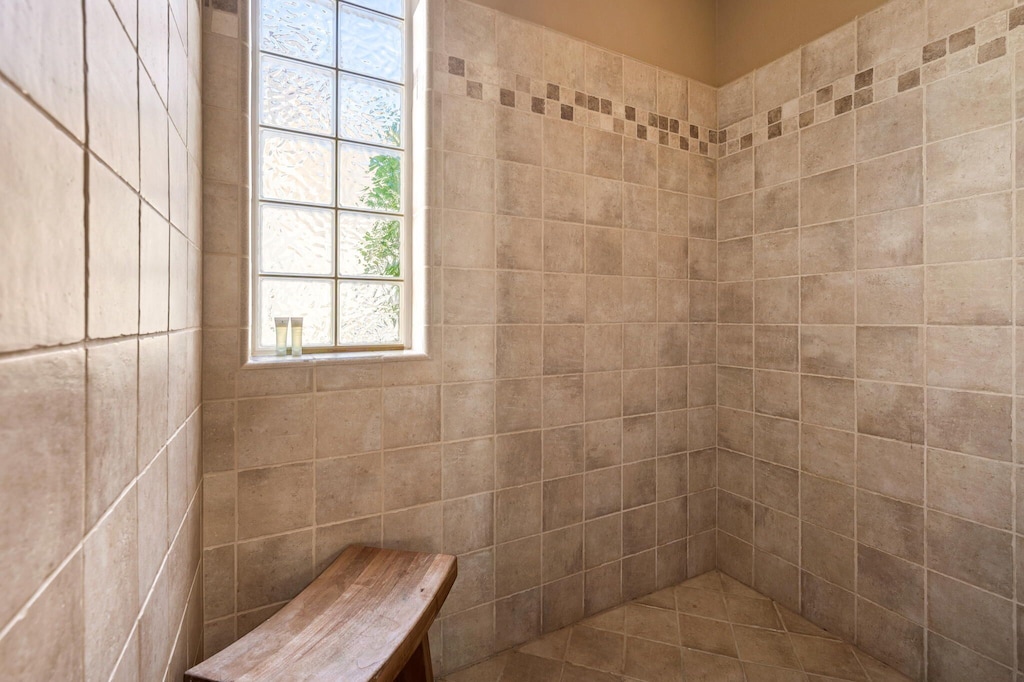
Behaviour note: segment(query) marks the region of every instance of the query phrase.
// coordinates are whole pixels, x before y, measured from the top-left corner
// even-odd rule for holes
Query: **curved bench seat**
[[[314,581],[271,618],[227,648],[186,672],[185,681],[245,681],[322,680],[356,682],[375,680],[433,680],[427,632],[458,574],[454,556],[350,546]]]

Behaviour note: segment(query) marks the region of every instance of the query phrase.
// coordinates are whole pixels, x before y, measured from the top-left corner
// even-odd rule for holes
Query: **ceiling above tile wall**
[[[709,84],[719,86],[761,66],[883,4],[884,0],[474,0],[480,4],[535,22]]]

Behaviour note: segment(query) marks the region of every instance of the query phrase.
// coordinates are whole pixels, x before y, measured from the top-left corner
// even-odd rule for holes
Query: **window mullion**
[[[274,301],[291,300],[280,312],[319,301],[306,324],[306,343],[322,320],[323,305],[330,299],[330,319],[324,344],[311,344],[319,350],[337,350],[405,347],[408,274],[409,209],[407,202],[409,135],[408,63],[409,37],[406,19],[354,2],[334,2],[330,41],[331,62],[316,61],[328,49],[311,46],[309,37],[325,36],[287,13],[295,11],[278,0],[258,0],[255,18],[253,99],[254,150],[253,272],[253,348],[258,354],[274,346],[261,337],[267,316],[275,314]],[[317,105],[325,80],[317,73],[334,72],[330,83],[332,134],[290,127],[320,118],[303,118],[303,111],[263,124],[264,85],[274,91],[273,81],[264,80],[263,56],[278,60],[276,78],[295,76],[288,86],[292,88],[312,83],[320,89],[295,102],[299,108]],[[288,258],[265,262],[267,219],[263,209],[292,212],[294,230],[310,232],[323,211],[330,211],[329,259],[322,246],[312,251],[308,243],[289,243],[278,250],[298,251],[297,259],[320,252],[314,274]],[[330,173],[332,202],[311,204],[310,183],[319,163],[313,152],[316,141],[331,143]],[[324,0],[299,0],[299,5],[309,7],[301,21],[316,21],[329,6]],[[361,62],[357,46],[369,50],[376,29],[381,43],[372,60]],[[269,11],[275,31],[268,50],[261,23]],[[341,66],[345,49],[357,57],[347,65],[365,65],[369,74]],[[390,125],[398,125],[398,145],[391,145],[388,130]],[[395,54],[399,61],[392,66],[378,60],[381,54]],[[357,37],[345,47],[341,38],[346,32]],[[287,238],[287,228],[278,228],[275,239]],[[264,130],[277,147],[265,148]],[[287,31],[303,37],[289,43]],[[366,268],[367,274],[349,274],[352,269]],[[392,5],[383,0],[374,4],[390,9]],[[323,270],[326,257],[331,265],[329,274]],[[391,105],[397,105],[397,114],[387,112]],[[316,241],[315,232],[301,236]],[[344,25],[346,15],[357,23]],[[402,74],[401,81],[385,77]],[[368,30],[354,33],[353,25]]]

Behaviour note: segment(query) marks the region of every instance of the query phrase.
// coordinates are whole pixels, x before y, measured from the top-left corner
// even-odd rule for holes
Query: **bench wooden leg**
[[[413,653],[396,679],[396,682],[433,682],[433,677],[431,657],[428,636],[425,634],[419,645]]]

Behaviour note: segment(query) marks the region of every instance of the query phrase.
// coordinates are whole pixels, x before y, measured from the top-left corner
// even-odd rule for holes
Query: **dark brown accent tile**
[[[574,120],[574,106],[567,104],[561,104],[561,120],[572,121]]]
[[[631,121],[636,121],[636,111],[635,107],[626,105],[625,110],[625,116],[626,120]]]
[[[689,139],[684,136],[680,136],[680,149],[689,151],[690,146]]]
[[[767,114],[767,120],[769,125],[780,122],[782,117],[782,110],[781,106],[771,110]]]
[[[782,128],[781,123],[774,123],[768,126],[768,139],[770,140],[782,136]]]
[[[1008,24],[1008,30],[1012,30],[1020,26],[1024,25],[1024,6],[1019,6],[1009,11]]]
[[[712,130],[709,133],[709,142],[713,144],[718,144],[718,131]]]
[[[680,130],[680,121],[676,119],[671,119],[669,122],[669,131],[674,134],[679,134]]]
[[[853,95],[847,95],[835,101],[835,115],[840,115],[849,112],[853,107]]]
[[[858,91],[854,94],[854,105],[856,109],[872,103],[873,101],[873,89],[869,87]]]
[[[553,84],[549,83],[547,86],[546,93],[547,99],[558,101],[560,98],[560,88],[557,84]]]
[[[594,111],[600,111],[600,99],[595,96],[587,96],[587,100],[586,105],[589,110]]]
[[[708,143],[703,141],[699,142],[699,153],[703,155],[707,155],[709,150]]]
[[[941,39],[922,47],[922,62],[926,64],[943,57],[947,54],[947,47],[945,39]]]
[[[978,63],[981,64],[1006,55],[1006,37],[999,37],[979,47],[978,52]]]
[[[903,92],[918,87],[920,84],[920,69],[914,69],[914,70],[906,72],[898,77],[898,92]]]
[[[545,99],[537,97],[533,97],[531,101],[531,109],[533,113],[544,114],[545,112]]]
[[[699,128],[695,125],[690,125],[690,137],[695,139],[699,138]]]
[[[500,91],[500,103],[504,106],[515,107],[516,95],[514,91],[502,88]]]
[[[813,124],[815,117],[815,113],[812,108],[811,110],[801,113],[799,119],[799,127],[803,128]]]
[[[664,116],[658,116],[658,126],[660,130],[667,131],[669,126],[668,117]]]
[[[816,105],[824,104],[832,100],[833,96],[833,85],[828,85],[818,90],[816,94]]]
[[[723,129],[718,132],[719,143],[723,143],[727,142],[728,134],[727,130]]]
[[[450,74],[461,76],[465,76],[465,60],[450,55],[448,69]]]
[[[602,114],[611,115],[612,113],[612,102],[607,99],[600,99],[600,111]]]
[[[976,40],[976,35],[975,28],[972,27],[950,35],[949,40],[949,52],[953,53],[971,46],[975,44]]]
[[[659,144],[668,146],[669,142],[669,134],[667,131],[663,131],[659,130]]]
[[[741,149],[746,149],[751,147],[753,139],[752,134],[748,133],[741,138]]]
[[[587,107],[587,97],[583,92],[576,91],[574,101],[576,106]]]
[[[647,122],[648,127],[654,128],[658,128],[658,117],[655,113],[649,112]]]
[[[855,79],[855,89],[858,90],[869,86],[873,84],[873,68],[871,68],[856,74]]]
[[[647,127],[642,125],[637,125],[637,138],[647,140]]]

